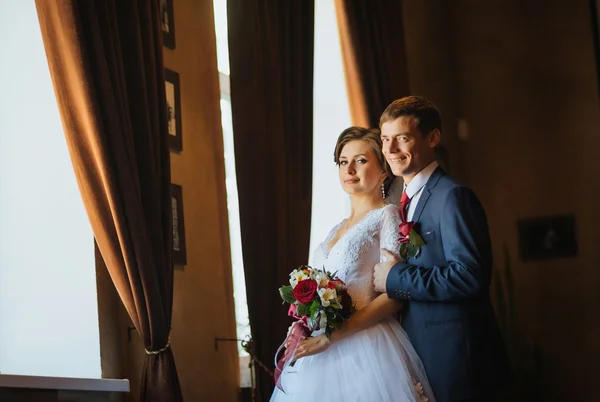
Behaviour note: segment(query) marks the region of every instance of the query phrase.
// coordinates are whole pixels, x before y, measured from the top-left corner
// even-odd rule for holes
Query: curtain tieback
[[[165,351],[169,348],[170,348],[170,334],[167,343],[163,348],[156,350],[151,350],[145,349],[145,353],[149,355],[157,355]]]

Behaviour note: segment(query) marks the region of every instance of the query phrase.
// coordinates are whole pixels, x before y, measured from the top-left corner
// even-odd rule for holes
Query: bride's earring
[[[386,198],[385,191],[384,183],[382,181],[381,188],[382,198],[384,199]]]

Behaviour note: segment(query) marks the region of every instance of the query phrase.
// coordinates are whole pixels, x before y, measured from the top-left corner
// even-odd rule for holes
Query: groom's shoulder
[[[434,177],[431,178],[435,180],[435,176],[437,173],[438,179],[433,183],[433,189],[440,192],[449,192],[458,187],[466,187],[455,178],[440,168],[439,167],[439,171],[434,172]]]
[[[462,205],[471,208],[483,208],[482,204],[475,192],[468,186],[445,172],[439,177],[439,180],[431,190],[433,196],[435,193],[436,202],[448,205]]]
[[[442,173],[439,178],[433,189],[439,195],[446,197],[452,193],[468,193],[476,197],[475,193],[471,188],[454,177],[447,173],[442,171]]]

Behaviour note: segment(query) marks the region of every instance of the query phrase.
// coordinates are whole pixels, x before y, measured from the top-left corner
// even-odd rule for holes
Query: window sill
[[[20,375],[0,374],[0,388],[14,388],[43,389],[62,390],[85,391],[110,392],[130,392],[130,387],[129,380],[125,379],[103,379],[81,378],[57,377],[32,376]]]

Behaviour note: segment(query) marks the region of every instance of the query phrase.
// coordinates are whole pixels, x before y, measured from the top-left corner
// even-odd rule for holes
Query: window
[[[330,229],[344,217],[348,215],[350,206],[347,194],[343,192],[339,183],[337,171],[331,156],[338,136],[343,130],[351,125],[351,120],[345,84],[341,50],[333,0],[320,0],[315,2],[314,118],[313,187],[311,245],[311,251],[325,238]],[[233,136],[229,83],[229,57],[228,53],[226,0],[213,0],[214,7],[218,65],[220,78],[222,123],[223,129],[229,218],[237,333],[239,339],[249,338],[250,332],[242,256]],[[249,357],[240,346],[240,363],[242,387],[250,387]],[[340,205],[347,206],[340,209]]]
[[[85,211],[69,156],[50,76],[34,1],[14,2],[2,8],[0,15],[0,41],[3,51],[0,67],[0,86],[2,93],[0,104],[0,373],[9,374],[101,378],[98,313],[93,234]]]
[[[313,169],[312,216],[311,222],[310,261],[314,250],[326,237],[333,226],[349,215],[350,209],[349,197],[342,189],[339,182],[338,173],[332,157],[336,142],[340,133],[351,125],[351,120],[347,93],[345,84],[343,63],[335,9],[334,0],[317,0],[315,4],[315,43],[314,64]]]
[[[236,177],[231,104],[229,85],[229,59],[227,33],[227,0],[214,0],[215,25],[217,44],[217,56],[221,93],[221,108],[226,178],[226,184],[232,265],[237,335],[237,339],[249,339],[251,334],[249,322],[242,252],[240,226],[237,185]],[[251,388],[251,373],[249,368],[250,358],[238,342],[240,360],[241,388]]]

